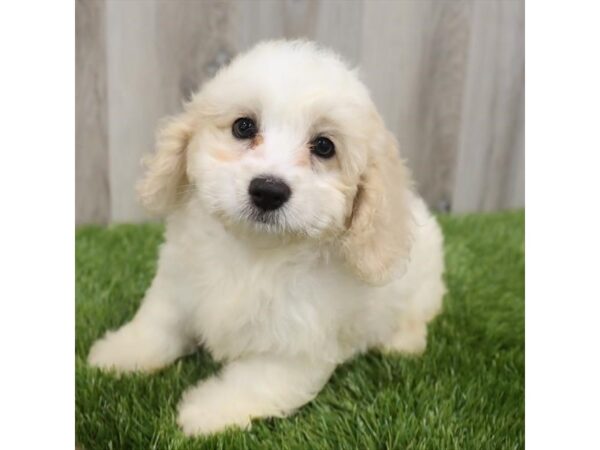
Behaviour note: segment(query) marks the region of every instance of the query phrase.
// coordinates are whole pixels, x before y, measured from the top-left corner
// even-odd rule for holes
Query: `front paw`
[[[117,372],[130,372],[136,370],[136,366],[132,360],[125,353],[123,348],[115,337],[115,333],[108,332],[106,336],[96,341],[91,348],[87,360],[88,364],[93,367],[96,367],[104,371],[113,370]]]
[[[137,371],[141,371],[150,372],[160,368],[164,365],[164,356],[160,352],[152,351],[153,347],[151,341],[143,338],[140,334],[130,327],[126,326],[115,332],[109,332],[102,338],[96,341],[90,350],[88,357],[88,364],[103,370],[112,370],[118,373],[125,373]]]
[[[250,416],[239,409],[235,403],[228,403],[226,398],[219,402],[207,392],[203,392],[202,387],[190,390],[192,391],[185,394],[179,406],[177,422],[186,436],[196,436],[213,434],[223,431],[228,428],[235,427],[248,430],[251,426]]]

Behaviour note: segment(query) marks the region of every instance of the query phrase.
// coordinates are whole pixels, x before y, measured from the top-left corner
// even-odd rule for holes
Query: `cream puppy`
[[[339,363],[371,348],[410,354],[422,353],[426,345],[427,323],[439,312],[444,294],[442,236],[437,223],[413,189],[393,136],[387,131],[364,85],[335,54],[304,41],[275,41],[263,43],[235,59],[202,87],[179,115],[170,119],[159,132],[156,154],[147,162],[147,172],[138,189],[146,208],[167,218],[165,242],[161,248],[157,273],[134,319],[116,331],[110,331],[93,345],[88,358],[91,365],[120,372],[157,370],[201,345],[225,365],[219,375],[202,381],[182,396],[177,421],[187,435],[216,433],[230,426],[249,427],[253,418],[288,415],[315,397]]]

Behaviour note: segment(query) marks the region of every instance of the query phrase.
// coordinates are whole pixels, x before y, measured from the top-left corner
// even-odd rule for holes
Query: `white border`
[[[600,58],[600,6],[599,2],[533,1],[526,1],[526,206],[526,440],[528,449],[600,449],[600,369]]]
[[[0,448],[74,448],[74,1],[27,1],[0,2],[0,134],[0,232],[0,352],[2,359],[0,382],[0,404],[3,411]]]
[[[0,448],[74,448],[74,238],[74,5],[70,1],[0,2],[0,97],[1,101],[0,200],[2,211],[0,242],[0,309],[0,341],[3,366],[0,387],[1,406],[4,413]],[[600,355],[600,215],[600,6],[597,2],[527,1],[526,59],[527,125],[526,144],[527,196],[527,301],[527,381],[526,385],[527,447],[531,449],[599,448]]]

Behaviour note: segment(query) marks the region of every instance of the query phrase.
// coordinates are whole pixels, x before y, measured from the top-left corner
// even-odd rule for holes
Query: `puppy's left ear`
[[[411,185],[409,173],[400,157],[395,139],[384,127],[383,122],[379,119],[369,152],[366,169],[363,173],[354,200],[352,212],[346,232],[342,239],[342,253],[347,263],[359,278],[371,284],[381,284],[389,280],[395,270],[401,271],[407,263],[411,246],[410,223],[412,219],[409,203]]]
[[[193,126],[190,113],[186,112],[167,119],[157,133],[157,141],[155,154],[143,160],[147,172],[137,186],[138,195],[144,207],[152,213],[159,215],[165,215],[181,204],[188,189],[189,182],[186,171],[187,148],[193,134]]]

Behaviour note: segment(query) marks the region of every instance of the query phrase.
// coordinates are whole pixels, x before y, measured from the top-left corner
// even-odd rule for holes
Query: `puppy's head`
[[[356,274],[368,282],[382,282],[406,258],[409,244],[406,198],[408,178],[393,138],[386,129],[364,86],[336,55],[306,42],[275,41],[260,44],[225,67],[192,98],[182,114],[169,120],[158,134],[158,151],[149,162],[146,176],[139,185],[140,198],[148,209],[163,215],[189,202],[197,202],[230,229],[333,242]]]

